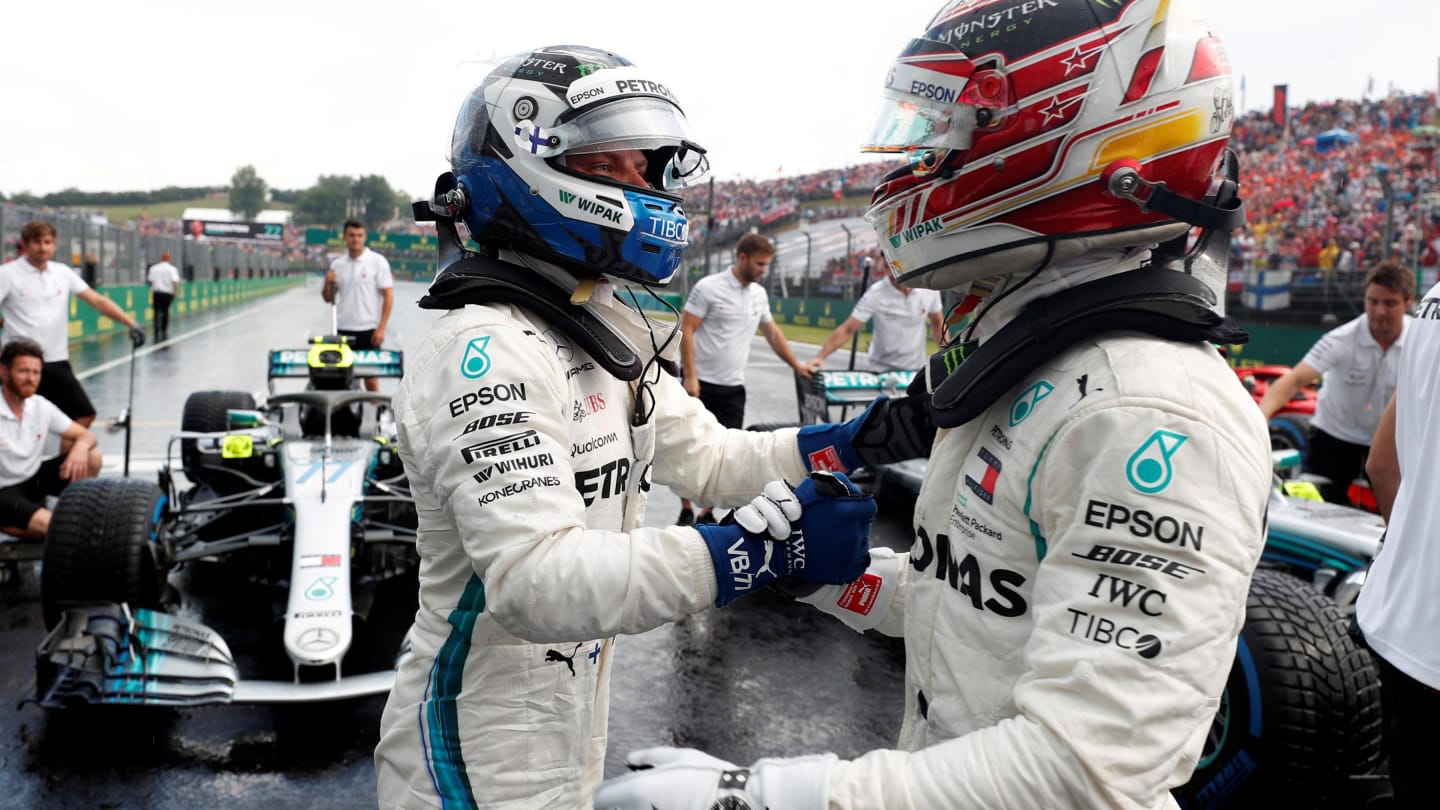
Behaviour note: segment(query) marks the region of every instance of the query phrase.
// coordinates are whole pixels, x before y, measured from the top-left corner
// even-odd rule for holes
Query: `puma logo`
[[[776,571],[770,566],[775,555],[775,543],[771,542],[765,542],[765,556],[762,564],[755,574],[757,578],[768,571],[773,579],[781,575]]]
[[[546,650],[545,662],[564,662],[569,670],[573,678],[576,675],[573,660],[582,644],[577,643],[569,656],[564,655],[556,650]]]

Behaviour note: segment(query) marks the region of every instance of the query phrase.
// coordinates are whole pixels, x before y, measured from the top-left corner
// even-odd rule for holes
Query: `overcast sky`
[[[152,189],[170,185],[227,185],[236,167],[252,163],[272,188],[305,188],[321,174],[379,174],[410,195],[425,194],[446,165],[451,128],[461,99],[488,72],[490,59],[544,44],[578,43],[611,49],[663,78],[683,102],[698,141],[710,150],[716,178],[771,178],[862,162],[856,146],[868,131],[875,100],[891,59],[940,6],[939,0],[887,0],[865,4],[806,0],[511,2],[402,2],[295,0],[105,2],[70,0],[64,3],[9,2],[4,12],[0,67],[6,98],[0,116],[0,192]],[[1372,2],[1245,0],[1200,0],[1205,14],[1224,42],[1248,109],[1268,108],[1271,84],[1289,83],[1292,102],[1360,96],[1373,74],[1376,93],[1435,89],[1440,55],[1440,0],[1376,0]]]

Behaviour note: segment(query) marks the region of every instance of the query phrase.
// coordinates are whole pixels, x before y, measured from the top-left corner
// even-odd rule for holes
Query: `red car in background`
[[[1317,400],[1317,390],[1313,387],[1306,387],[1298,390],[1295,394],[1269,421],[1273,450],[1295,449],[1303,455],[1308,443],[1309,423],[1314,414]],[[1258,404],[1266,394],[1271,383],[1291,370],[1290,366],[1267,365],[1235,369],[1242,383]]]

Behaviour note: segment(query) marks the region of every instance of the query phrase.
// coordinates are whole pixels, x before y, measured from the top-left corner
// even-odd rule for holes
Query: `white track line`
[[[146,355],[159,349],[182,341],[214,329],[251,314],[264,304],[257,304],[231,316],[184,333],[176,338],[167,340],[157,344],[153,344],[124,356],[104,363],[76,374],[76,379],[83,380],[129,362],[134,358]]]

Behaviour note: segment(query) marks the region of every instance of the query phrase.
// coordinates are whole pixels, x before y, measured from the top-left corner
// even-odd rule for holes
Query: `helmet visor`
[[[975,107],[959,101],[968,79],[903,63],[894,66],[887,80],[873,128],[861,147],[863,152],[900,153],[936,150],[967,149],[971,145],[976,118]]]
[[[647,177],[654,188],[669,191],[697,182],[709,172],[709,162],[705,150],[689,138],[686,120],[678,108],[665,100],[648,97],[636,97],[611,100],[594,106],[576,118],[550,131],[561,139],[560,154],[581,154],[630,150],[645,151],[650,157],[653,169]]]
[[[571,153],[587,153],[626,150],[650,150],[668,146],[677,147],[686,141],[692,141],[684,116],[676,106],[662,99],[650,97],[619,98],[595,105],[575,118],[549,131],[562,139],[561,151]]]

